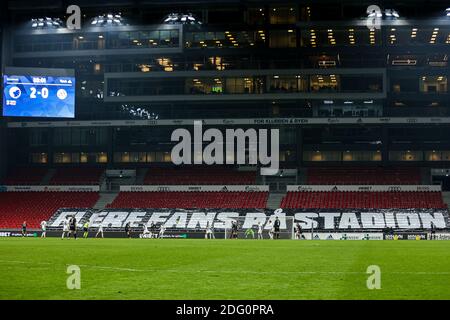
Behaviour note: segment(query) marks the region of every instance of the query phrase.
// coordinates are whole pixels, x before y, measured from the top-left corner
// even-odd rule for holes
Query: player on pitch
[[[42,221],[40,225],[41,225],[42,235],[41,233],[41,238],[46,238],[46,229],[47,223],[44,219],[44,221]]]

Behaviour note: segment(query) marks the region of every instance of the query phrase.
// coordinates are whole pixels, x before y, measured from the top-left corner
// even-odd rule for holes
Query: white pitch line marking
[[[364,271],[359,272],[357,271],[260,271],[238,270],[193,270],[171,269],[145,269],[127,268],[107,266],[100,266],[92,265],[78,264],[79,267],[98,269],[117,271],[136,272],[156,272],[179,273],[219,273],[242,274],[300,274],[339,274],[368,274]],[[385,272],[385,274],[400,274],[423,275],[450,275],[450,272],[426,272],[422,271],[412,272]],[[33,262],[9,260],[0,260],[0,263],[11,264],[19,264],[42,265],[56,265],[55,263],[45,262]]]

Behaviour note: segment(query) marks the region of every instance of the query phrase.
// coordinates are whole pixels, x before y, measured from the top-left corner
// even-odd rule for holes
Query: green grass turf
[[[63,240],[56,238],[1,238],[0,243],[0,299],[450,299],[450,241],[346,241],[240,240],[146,239],[93,239]],[[81,270],[81,290],[70,290],[66,289],[67,265],[79,265]],[[366,270],[369,265],[378,265],[381,269],[381,290],[368,290],[366,286],[367,277]]]

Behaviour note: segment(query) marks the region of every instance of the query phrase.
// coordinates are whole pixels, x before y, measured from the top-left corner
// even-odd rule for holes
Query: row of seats
[[[101,177],[105,169],[99,168],[65,168],[63,169],[57,169],[55,173],[52,177],[49,183],[52,185],[99,185]]]
[[[374,167],[370,168],[309,168],[307,172],[307,184],[314,185],[417,185],[421,184],[421,176],[419,168],[389,168]]]
[[[47,220],[60,208],[92,208],[99,199],[99,194],[94,192],[0,192],[0,228],[6,229],[9,228],[19,228],[24,221],[27,221],[28,228],[39,228],[41,220]]]
[[[14,168],[3,181],[5,185],[39,185],[43,179],[47,172],[47,168]]]
[[[183,167],[150,167],[144,179],[144,184],[155,185],[216,185],[235,184],[249,185],[257,183],[257,171],[238,171],[234,168],[219,166],[185,166]],[[407,184],[416,185],[421,184],[420,168],[382,168],[378,167],[366,168],[313,168],[307,170],[307,184],[314,185],[353,185],[357,184],[370,185],[403,185]],[[90,185],[99,184],[104,168],[58,168],[49,183],[53,185]],[[36,185],[40,184],[47,172],[47,168],[23,168],[13,170],[3,182],[8,185]]]
[[[48,184],[53,185],[95,185],[99,184],[102,175],[105,170],[101,168],[61,168],[56,169]],[[45,168],[14,168],[3,181],[4,185],[40,185],[42,182],[49,169]]]
[[[383,209],[396,208],[433,208],[440,209],[448,207],[443,201],[441,192],[288,192],[282,201],[281,208],[307,208],[311,209],[318,208],[328,208],[339,209],[350,208],[354,209],[371,208]]]
[[[184,208],[188,209],[193,208],[249,208],[262,209],[266,207],[268,196],[268,192],[120,192],[109,208]]]
[[[256,183],[257,171],[238,171],[233,168],[210,166],[194,166],[190,167],[178,167],[156,168],[149,168],[144,180],[144,184],[157,185],[232,185],[252,185]]]

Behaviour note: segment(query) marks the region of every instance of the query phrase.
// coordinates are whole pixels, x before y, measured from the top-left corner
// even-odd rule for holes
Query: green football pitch
[[[450,299],[450,241],[328,241],[258,240],[128,239],[93,239],[63,240],[56,238],[1,238],[0,243],[0,299]],[[369,290],[367,286],[367,268],[372,264],[380,267],[381,289]],[[80,289],[68,290],[66,283],[69,276],[67,269],[69,265],[77,265],[80,271]]]

